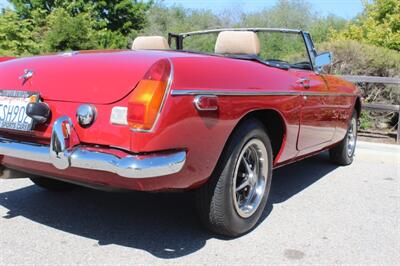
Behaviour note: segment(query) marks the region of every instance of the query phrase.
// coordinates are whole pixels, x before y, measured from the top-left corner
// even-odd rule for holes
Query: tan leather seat
[[[215,46],[215,53],[222,54],[239,54],[258,55],[260,52],[260,41],[257,34],[255,32],[247,31],[223,31],[219,33]]]
[[[135,50],[169,50],[170,48],[167,41],[165,37],[159,36],[140,36],[136,38],[135,39],[132,44],[132,49]]]

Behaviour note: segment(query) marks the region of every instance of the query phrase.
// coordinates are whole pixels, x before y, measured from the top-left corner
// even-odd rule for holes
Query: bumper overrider
[[[0,137],[0,155],[33,161],[51,164],[58,169],[63,170],[72,167],[84,169],[103,171],[113,173],[126,178],[149,178],[162,176],[177,173],[182,169],[186,159],[186,152],[182,151],[163,153],[140,155],[134,155],[127,153],[122,157],[119,151],[118,155],[114,154],[110,148],[109,152],[105,149],[98,150],[80,145],[80,142],[72,123],[71,119],[67,116],[62,116],[55,121],[52,132],[50,145],[43,145],[32,143],[21,142]]]

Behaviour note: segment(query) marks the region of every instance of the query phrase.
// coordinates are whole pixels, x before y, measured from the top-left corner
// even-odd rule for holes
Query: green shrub
[[[26,55],[38,53],[40,49],[40,44],[35,41],[34,25],[32,19],[18,20],[17,14],[10,10],[6,10],[1,13],[0,11],[0,56],[3,55],[13,56],[22,55]]]
[[[333,65],[331,69],[331,74],[346,75],[362,75],[371,76],[394,77],[400,77],[400,53],[394,50],[349,40],[340,40],[318,44],[318,51],[331,51],[333,54]],[[392,104],[400,104],[400,89],[398,85],[369,84],[363,83],[358,84],[363,93],[364,102],[368,102]],[[394,122],[390,115],[386,112],[366,112],[364,111],[360,117],[361,127],[363,129],[373,128],[381,122],[385,122],[394,126],[398,121]]]
[[[48,25],[49,29],[46,33],[44,40],[46,50],[52,52],[66,50],[64,49],[73,50],[87,50],[96,48],[95,32],[91,28],[91,22],[89,16],[84,14],[79,14],[75,16],[71,16],[65,9],[61,8],[51,13],[48,18]]]
[[[360,129],[366,130],[367,129],[372,128],[374,124],[373,121],[372,117],[370,116],[370,112],[368,111],[362,111],[360,117]]]
[[[396,51],[384,48],[349,40],[340,40],[318,44],[318,51],[331,51],[333,54],[333,65],[331,69],[331,74],[346,75],[363,75],[370,76],[393,77],[400,77],[400,53]],[[393,85],[371,84],[359,84],[363,91],[364,96],[368,102],[369,101],[388,103],[399,104],[400,102],[400,91],[398,86]]]
[[[333,61],[334,59],[332,73],[336,74],[357,75],[367,75],[374,76],[395,77],[400,77],[400,53],[390,49],[362,43],[350,40],[340,40],[336,41],[326,42],[317,45],[317,51],[329,51],[333,52]]]
[[[336,32],[335,37],[343,39],[349,39],[384,47],[399,51],[400,51],[400,0],[373,0],[373,1],[364,1],[364,12],[355,19],[349,22],[345,28]]]

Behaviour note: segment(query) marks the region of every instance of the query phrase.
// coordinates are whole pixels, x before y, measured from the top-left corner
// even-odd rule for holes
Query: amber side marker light
[[[170,79],[172,69],[170,61],[167,59],[161,59],[151,66],[151,67],[138,84],[131,95],[128,102],[128,116],[127,118],[129,127],[136,131],[150,131],[154,126],[165,99]]]

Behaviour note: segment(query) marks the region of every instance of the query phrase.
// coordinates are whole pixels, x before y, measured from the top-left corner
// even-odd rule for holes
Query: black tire
[[[266,204],[271,184],[272,174],[272,150],[271,143],[265,128],[258,120],[252,119],[242,123],[235,129],[226,145],[214,171],[207,183],[197,190],[196,195],[196,203],[198,212],[201,220],[209,230],[218,234],[233,237],[241,235],[249,231],[255,226],[262,214]],[[264,193],[260,193],[258,197],[258,206],[252,214],[248,217],[239,214],[237,199],[236,188],[238,180],[233,187],[234,182],[237,178],[234,174],[239,174],[238,170],[240,166],[239,156],[245,157],[244,148],[253,142],[256,142],[264,145],[267,156],[267,160],[260,160],[252,165],[262,164],[262,167],[267,166],[268,170],[263,169],[264,175],[259,175],[257,180],[261,180],[260,176],[264,177],[263,185],[265,183]]]
[[[353,112],[351,120],[350,119],[349,124],[347,132],[343,140],[340,142],[334,147],[329,150],[330,159],[333,163],[344,166],[349,165],[353,162],[354,159],[355,149],[357,138],[357,113]],[[350,134],[354,134],[354,146],[350,152],[349,150],[349,144],[351,140]]]
[[[30,180],[36,185],[44,189],[51,191],[65,191],[70,190],[76,187],[76,185],[69,183],[53,179],[37,176],[39,177],[31,177]]]

